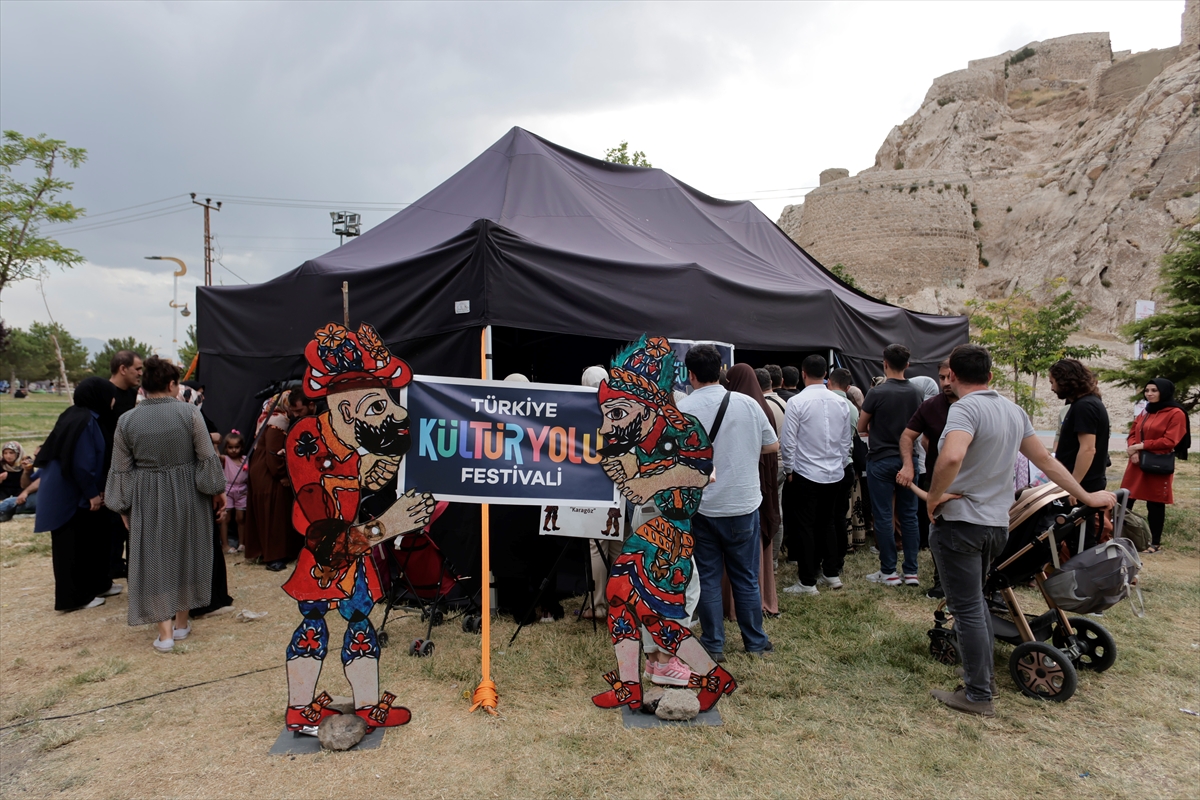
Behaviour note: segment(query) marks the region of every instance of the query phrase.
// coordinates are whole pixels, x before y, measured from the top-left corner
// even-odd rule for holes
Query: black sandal
[[[1163,545],[1149,545],[1145,551],[1145,553],[1150,554],[1154,554],[1159,552],[1163,549]]]

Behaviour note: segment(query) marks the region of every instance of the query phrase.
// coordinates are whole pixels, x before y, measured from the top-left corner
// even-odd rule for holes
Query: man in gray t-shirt
[[[1013,501],[1013,471],[1018,450],[1060,487],[1093,508],[1112,507],[1116,498],[1109,492],[1087,493],[1036,437],[1025,412],[987,387],[991,379],[991,358],[986,349],[977,345],[959,345],[949,357],[950,387],[960,399],[950,408],[927,501],[931,522],[929,541],[955,625],[963,666],[965,687],[954,692],[934,690],[932,696],[954,710],[986,716],[994,716],[991,686],[993,679],[993,635],[991,619],[983,594],[983,583],[994,558],[1003,550],[1008,537],[1008,513]]]

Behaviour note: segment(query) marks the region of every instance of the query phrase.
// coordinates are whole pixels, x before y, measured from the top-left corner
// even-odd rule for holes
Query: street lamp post
[[[191,316],[187,301],[182,304],[178,304],[178,278],[186,274],[187,270],[185,263],[180,259],[174,257],[150,256],[146,260],[166,260],[171,261],[179,265],[179,269],[173,272],[173,298],[169,305],[172,309],[181,309],[180,314],[185,317]],[[178,316],[173,313],[173,341],[174,357],[177,362],[179,361],[179,353],[177,335]]]

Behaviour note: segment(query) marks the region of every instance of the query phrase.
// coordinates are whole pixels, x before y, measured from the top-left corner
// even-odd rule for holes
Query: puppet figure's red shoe
[[[336,709],[327,708],[333,700],[327,692],[322,692],[312,703],[306,706],[291,706],[287,708],[285,721],[287,729],[291,731],[298,731],[305,728],[318,726],[324,718],[340,714]]]
[[[635,711],[641,709],[642,699],[642,688],[641,683],[636,681],[624,682],[620,679],[618,671],[611,671],[602,678],[612,686],[610,690],[594,696],[591,700],[599,708],[616,708],[622,706],[628,706]]]
[[[700,688],[699,697],[700,711],[705,712],[711,710],[723,696],[731,694],[736,690],[737,684],[732,675],[723,668],[717,664],[708,674],[702,676],[694,673],[689,681],[689,688]]]
[[[396,698],[394,694],[384,691],[377,705],[357,709],[355,713],[367,723],[369,733],[377,727],[391,727],[407,724],[411,719],[411,712],[403,706],[393,705]]]

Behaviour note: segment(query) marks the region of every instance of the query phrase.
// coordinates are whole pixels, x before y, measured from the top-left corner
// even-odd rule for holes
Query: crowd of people
[[[1049,370],[1050,388],[1065,404],[1053,455],[1035,435],[1026,412],[991,389],[991,356],[978,345],[960,345],[938,365],[938,379],[912,375],[909,348],[894,343],[881,352],[880,376],[862,392],[849,371],[812,354],[795,367],[736,365],[726,371],[716,347],[697,344],[684,357],[692,392],[676,397],[678,409],[698,419],[713,445],[713,474],[691,523],[699,593],[694,603],[700,643],[716,664],[725,660],[724,617],[736,620],[745,652],[762,657],[774,650],[763,620],[781,614],[774,578],[782,560],[797,573],[783,592],[805,598],[844,588],[846,553],[866,545],[871,530],[879,568],[861,579],[885,587],[921,586],[918,551],[928,546],[935,566],[926,594],[947,599],[961,642],[965,688],[933,695],[949,707],[975,714],[992,714],[992,637],[981,586],[992,559],[1004,547],[1012,498],[1037,471],[1095,511],[1090,524],[1104,528],[1104,510],[1115,502],[1108,481],[1110,421],[1094,374],[1078,360],[1062,359]],[[84,379],[42,446],[29,455],[17,441],[4,443],[0,465],[0,521],[22,511],[36,513],[36,530],[51,532],[56,611],[96,608],[128,586],[129,625],[156,625],[155,649],[165,653],[191,634],[191,617],[232,610],[225,573],[226,554],[280,572],[299,555],[304,540],[293,525],[293,493],[283,455],[288,429],[318,409],[298,388],[267,399],[251,437],[233,429],[222,435],[202,411],[204,390],[167,361],[122,350],[112,359],[110,379]],[[1190,427],[1169,380],[1158,378],[1144,386],[1144,406],[1132,424],[1121,485],[1146,506],[1153,553],[1162,547],[1165,506],[1173,502],[1171,460],[1188,457]],[[620,541],[594,541],[592,547],[593,604],[583,616],[605,615],[607,570],[620,552]],[[582,383],[595,387],[609,376],[602,367],[590,367]],[[639,509],[624,513],[626,537]]]

